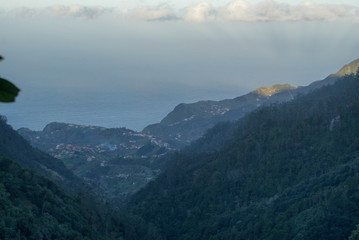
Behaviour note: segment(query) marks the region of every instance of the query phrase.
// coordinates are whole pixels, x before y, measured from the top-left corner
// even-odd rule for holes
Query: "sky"
[[[10,1],[6,0],[1,0],[0,2],[2,7],[9,9],[13,8],[26,6],[35,7],[45,7],[53,5],[74,5],[97,6],[111,7],[128,8],[133,8],[142,5],[150,5],[155,6],[161,4],[166,4],[173,7],[181,8],[197,4],[202,1],[190,0],[172,0],[168,1],[148,0],[14,0]],[[354,5],[358,6],[359,4],[357,0],[316,0],[315,3],[343,4]],[[224,5],[230,1],[216,0],[208,0],[209,3],[215,6],[219,6]],[[298,4],[304,2],[306,2],[302,0],[284,0],[276,2],[294,4]],[[262,0],[248,0],[249,3],[256,3],[263,2]]]
[[[0,0],[0,54],[6,58],[0,64],[0,76],[14,82],[22,91],[14,104],[0,104],[0,114],[7,115],[9,123],[15,128],[24,127],[39,130],[52,120],[109,127],[124,127],[140,130],[149,124],[158,122],[178,104],[183,102],[187,103],[203,100],[217,100],[237,97],[261,86],[269,86],[279,83],[289,83],[295,86],[307,85],[337,71],[342,66],[359,57],[359,1],[344,0],[340,1],[252,1],[248,0],[220,1],[157,1],[153,0],[131,1],[102,1],[94,0],[64,1]]]

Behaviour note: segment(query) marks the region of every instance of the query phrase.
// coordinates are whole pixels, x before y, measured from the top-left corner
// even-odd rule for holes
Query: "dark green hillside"
[[[56,185],[43,177],[38,176],[31,170],[24,169],[14,161],[0,157],[0,239],[35,239],[39,240],[44,239],[104,239],[95,229],[90,221],[85,217],[86,215],[80,201],[69,197]]]
[[[65,166],[61,160],[58,160],[34,148],[15,131],[3,120],[0,120],[0,157],[4,157],[13,159],[17,162],[22,166],[30,168],[34,170],[38,173],[53,180],[57,183],[67,188],[67,189],[71,189],[77,185],[79,181]]]
[[[54,239],[58,240],[63,239],[80,240],[84,239],[91,240],[137,240],[144,236],[144,231],[146,224],[140,219],[131,215],[125,211],[120,212],[107,204],[96,200],[94,196],[87,191],[81,191],[74,196],[67,195],[62,189],[52,182],[29,169],[25,169],[15,162],[6,158],[0,158],[0,239],[8,240],[13,239],[26,239],[43,240]]]
[[[322,239],[347,239],[359,222],[359,75],[350,75],[339,80],[333,85],[327,86],[287,103],[265,107],[257,110],[238,122],[231,140],[221,137],[221,132],[228,134],[227,127],[234,129],[232,124],[219,126],[216,131],[211,130],[202,141],[201,146],[206,143],[206,139],[213,141],[218,138],[227,142],[221,150],[210,153],[200,153],[196,151],[182,151],[174,156],[166,171],[134,197],[130,207],[148,223],[149,233],[153,228],[157,229],[165,239]]]
[[[349,240],[358,240],[359,238],[359,226],[358,224],[357,229],[355,229],[352,233],[349,238]]]

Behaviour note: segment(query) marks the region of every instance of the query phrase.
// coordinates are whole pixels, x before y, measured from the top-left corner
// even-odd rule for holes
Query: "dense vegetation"
[[[146,229],[146,223],[140,218],[133,216],[125,210],[119,211],[112,206],[98,200],[97,196],[92,195],[90,190],[85,187],[70,197],[67,193],[58,186],[44,177],[38,175],[32,170],[24,168],[12,160],[0,157],[0,239],[32,239],[36,240],[55,239],[78,239],[109,240],[114,239],[119,240],[123,239],[132,240],[140,239],[145,235]]]
[[[103,198],[112,203],[117,204],[122,204],[128,201],[131,196],[153,179],[159,174],[166,160],[166,157],[156,158],[135,158],[127,159],[120,157],[115,158],[110,158],[106,161],[106,165],[102,166],[94,161],[90,162],[87,162],[80,168],[81,172],[75,172],[76,175],[80,177],[93,188],[94,191]],[[70,162],[76,161],[76,158],[66,159],[63,161]]]
[[[6,118],[0,117],[0,239],[208,239],[293,239],[297,240],[310,239],[359,239],[359,75],[352,74],[338,80],[339,75],[328,77],[327,82],[315,82],[307,89],[299,88],[297,94],[319,89],[285,104],[274,104],[256,110],[239,121],[218,124],[192,145],[179,152],[172,153],[160,159],[142,159],[146,155],[161,154],[163,149],[149,143],[134,152],[135,157],[131,159],[119,157],[107,159],[101,168],[95,165],[83,172],[83,176],[91,177],[101,185],[102,176],[106,176],[105,184],[123,184],[110,176],[111,175],[127,180],[126,191],[135,191],[128,186],[136,180],[122,171],[138,171],[144,179],[150,177],[150,170],[160,168],[167,162],[166,170],[133,197],[132,201],[120,211],[94,195],[92,190],[66,168],[63,162],[33,148],[6,123]],[[354,65],[349,63],[340,73],[352,73]],[[58,129],[49,128],[48,134],[60,133]],[[73,137],[84,140],[80,130]],[[66,188],[66,192],[49,179]],[[272,89],[261,89],[271,94]],[[335,81],[334,85],[322,86]],[[18,93],[12,92],[12,99]],[[120,195],[115,190],[112,195]]]
[[[14,102],[20,90],[18,87],[17,87],[11,82],[5,79],[1,78],[0,79],[0,102]],[[4,59],[0,54],[0,61],[2,61]]]
[[[62,161],[54,158],[34,148],[6,123],[6,117],[0,115],[0,235],[0,239],[95,239],[138,239],[139,233],[142,237],[141,226],[146,225],[139,219],[131,216],[124,211],[118,212],[115,208],[102,201],[100,196],[95,195],[93,190],[83,183],[66,168]],[[124,227],[127,231],[124,236]],[[56,185],[54,181],[61,186]]]
[[[166,171],[134,197],[131,207],[134,213],[142,217],[148,223],[148,231],[158,233],[155,238],[174,239],[346,239],[356,227],[359,222],[359,81],[359,75],[350,75],[339,80],[332,86],[327,86],[288,103],[261,108],[238,122],[231,140],[218,137],[222,149],[214,152],[203,153],[188,150],[176,153]],[[222,124],[217,133],[212,129],[203,139],[211,139],[213,146],[217,138],[212,136],[220,136],[226,126],[233,129],[233,124]],[[202,140],[202,144],[206,144],[206,140]]]
[[[358,225],[356,230],[353,231],[349,238],[349,240],[359,240],[359,225]]]
[[[141,188],[150,180],[157,176],[162,167],[163,160],[162,156],[170,150],[162,146],[160,142],[141,133],[123,128],[109,128],[62,123],[53,122],[49,124],[41,131],[32,131],[29,129],[22,128],[16,131],[34,147],[43,151],[57,158],[56,160],[52,159],[58,163],[64,163],[67,168],[74,174],[88,184],[92,186],[99,195],[109,201],[119,203],[123,203],[130,196]],[[32,155],[26,154],[28,158]]]
[[[31,170],[23,168],[13,161],[5,158],[0,158],[0,215],[2,216],[0,220],[0,239],[99,239],[103,239],[96,229],[86,217],[85,209],[81,205],[80,199],[75,199],[68,196],[56,185],[43,177],[38,176]]]
[[[278,84],[271,87],[260,87],[249,93],[232,99],[228,99],[220,101],[200,101],[195,103],[185,104],[180,104],[171,112],[159,123],[150,125],[145,128],[143,132],[153,135],[168,142],[171,146],[179,149],[204,135],[207,130],[215,126],[217,123],[225,121],[234,121],[239,119],[257,108],[275,103],[290,101],[296,96],[301,94],[305,94],[326,85],[334,83],[337,79],[346,75],[355,74],[359,66],[359,58],[344,66],[337,72],[320,81],[316,81],[305,87],[293,87],[288,84]]]
[[[32,146],[7,124],[5,120],[0,120],[0,131],[1,135],[0,140],[0,157],[4,157],[9,158],[17,162],[22,166],[30,168],[34,170],[39,174],[44,176],[54,181],[64,187],[68,190],[72,190],[76,188],[80,183],[78,178],[76,178],[72,172],[66,168],[62,161],[55,159],[47,154],[44,153],[39,150],[32,147]]]

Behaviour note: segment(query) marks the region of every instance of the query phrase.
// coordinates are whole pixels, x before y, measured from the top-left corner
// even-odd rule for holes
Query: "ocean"
[[[63,93],[47,91],[33,91],[30,89],[26,89],[21,92],[15,103],[0,103],[0,115],[6,115],[8,122],[15,130],[24,127],[33,130],[42,130],[48,123],[55,122],[61,122],[88,125],[100,126],[110,128],[124,127],[133,130],[140,131],[148,125],[160,122],[175,106],[181,103],[189,103],[201,100],[219,100],[227,98],[231,98],[241,95],[230,91],[212,91],[197,89],[188,89],[181,91],[177,91],[158,93],[154,94],[149,92],[145,93],[127,92],[113,92],[101,93],[97,92],[79,93]]]

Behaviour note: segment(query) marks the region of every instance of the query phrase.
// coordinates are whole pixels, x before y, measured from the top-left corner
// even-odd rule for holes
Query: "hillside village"
[[[17,130],[23,137],[35,147],[64,162],[64,164],[89,185],[94,187],[109,200],[122,202],[152,179],[159,174],[161,170],[160,159],[165,155],[172,150],[168,143],[156,138],[152,135],[123,128],[109,128],[62,123],[50,123],[41,131],[33,131],[24,128]]]
[[[138,157],[137,151],[147,144],[151,144],[160,148],[163,148],[170,151],[171,149],[168,143],[156,138],[149,134],[134,131],[123,128],[109,128],[62,123],[50,123],[45,127],[43,131],[31,131],[30,129],[22,128],[17,131],[34,146],[37,147],[55,157],[59,159],[75,157],[82,157],[86,156],[86,160],[90,161],[100,154],[106,154],[110,153],[115,156],[127,158],[142,157],[157,157],[161,154],[152,153],[154,154],[147,153]]]

